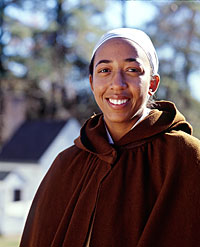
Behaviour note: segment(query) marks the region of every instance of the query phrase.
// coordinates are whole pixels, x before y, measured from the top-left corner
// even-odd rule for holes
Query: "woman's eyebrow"
[[[111,63],[113,61],[109,60],[100,60],[95,66],[96,68],[99,64],[104,63]]]
[[[128,58],[123,61],[127,62],[137,62],[137,59],[135,58]]]

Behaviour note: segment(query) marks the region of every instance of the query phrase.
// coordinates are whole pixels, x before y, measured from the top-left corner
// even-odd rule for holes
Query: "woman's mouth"
[[[109,97],[108,96],[107,101],[112,108],[118,110],[123,109],[128,103],[130,99],[126,97],[119,96],[117,97]]]
[[[128,99],[115,99],[109,98],[109,102],[114,105],[122,105],[127,103],[128,101]]]

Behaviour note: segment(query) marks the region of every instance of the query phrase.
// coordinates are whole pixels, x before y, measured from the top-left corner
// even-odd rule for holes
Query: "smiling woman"
[[[90,76],[90,84],[96,101],[103,113],[105,122],[111,134],[115,141],[119,140],[123,136],[127,133],[143,114],[147,105],[148,97],[156,91],[159,83],[159,75],[152,75],[151,64],[145,52],[139,45],[135,44],[132,40],[120,37],[114,37],[105,41],[96,51],[94,59],[94,74]]]
[[[200,230],[199,226],[200,218],[200,185],[200,141],[192,136],[192,128],[172,102],[160,101],[154,103],[153,107],[148,104],[150,98],[157,90],[160,80],[158,73],[158,61],[155,49],[148,36],[140,30],[123,28],[110,31],[103,36],[94,49],[91,60],[89,77],[90,85],[96,101],[102,113],[93,116],[85,123],[80,132],[80,136],[75,140],[74,145],[58,155],[42,182],[33,201],[25,227],[20,246],[25,247],[69,247],[150,247],[173,247],[177,246],[186,247],[197,247],[200,242]]]

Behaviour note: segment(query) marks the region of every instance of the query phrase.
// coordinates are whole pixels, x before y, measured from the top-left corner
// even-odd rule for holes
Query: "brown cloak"
[[[108,143],[102,115],[89,119],[83,127],[79,138],[75,140],[75,145],[59,154],[41,184],[33,202],[25,227],[20,247],[85,247],[90,227],[94,218],[91,238],[90,247],[200,247],[200,141],[191,136],[191,128],[172,103],[163,101],[158,103],[158,109],[153,110],[144,120],[114,145]]]

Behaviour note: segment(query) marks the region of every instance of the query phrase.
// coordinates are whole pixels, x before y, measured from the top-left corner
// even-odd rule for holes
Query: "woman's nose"
[[[121,71],[117,71],[119,72],[116,72],[112,79],[111,84],[111,88],[114,89],[123,89],[127,87],[127,86],[124,75],[123,74]]]

